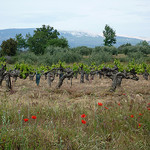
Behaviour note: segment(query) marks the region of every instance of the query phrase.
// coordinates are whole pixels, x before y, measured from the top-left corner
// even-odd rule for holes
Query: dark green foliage
[[[60,37],[62,38],[50,39],[47,43],[47,45],[50,46],[59,47],[64,48],[69,47],[68,42],[64,37]]]
[[[144,41],[139,42],[141,43],[135,44],[138,46],[144,46],[149,47],[149,43],[148,42],[144,40]]]
[[[102,49],[103,51],[102,46],[98,46],[94,48],[93,52],[97,53],[102,51]]]
[[[129,43],[125,43],[127,44],[124,44],[118,47],[118,53],[124,53],[126,55],[128,52],[128,46],[133,46]]]
[[[44,51],[46,47],[47,41],[51,39],[52,37],[54,38],[58,38],[57,31],[54,30],[53,27],[48,26],[47,28],[44,24],[42,28],[36,28],[38,29],[34,30],[34,34],[33,37],[29,37],[28,41],[29,47],[30,50],[36,54],[44,54]]]
[[[109,26],[108,26],[106,23],[105,28],[103,32],[103,36],[105,37],[104,41],[104,45],[107,46],[111,46],[116,43],[116,34],[114,30]]]
[[[121,48],[119,48],[119,53],[122,53],[126,55],[129,53],[134,52],[136,52],[138,50],[134,47],[136,46],[125,46]]]
[[[113,55],[117,55],[118,53],[118,51],[116,47],[112,46],[111,47],[107,46],[97,46],[99,47],[95,47],[95,49],[93,51],[97,53],[98,51],[98,53],[102,51],[107,52]]]
[[[63,62],[70,63],[77,62],[81,61],[82,58],[80,54],[73,52],[70,50],[66,48],[54,47],[50,46],[46,48],[45,54],[41,55],[38,56],[33,53],[34,52],[28,52],[30,51],[20,53],[16,58],[16,56],[12,58],[17,62],[20,62],[18,63],[24,62],[28,64],[32,64],[39,65],[43,64],[47,65],[51,65],[58,62],[59,60]]]
[[[84,46],[79,46],[81,47],[72,48],[71,50],[85,56],[87,56],[91,54],[93,50],[93,48],[91,48]]]
[[[28,52],[23,52],[21,53],[17,56],[16,56],[12,58],[16,61],[14,62],[19,62],[20,63],[24,62],[28,64],[37,64],[37,63],[39,59],[38,55],[37,57],[33,52],[26,51]]]
[[[146,55],[150,54],[150,46],[137,46],[137,51],[143,53],[143,55],[148,56]]]
[[[112,61],[112,55],[110,53],[103,51],[101,51],[97,53],[93,52],[87,61],[89,61],[86,63],[91,64],[93,62],[97,63],[95,64],[98,65],[104,62],[108,62]]]
[[[132,52],[128,53],[128,60],[130,61],[134,59],[137,63],[145,62],[144,61],[144,57],[143,53],[139,51],[140,52]]]
[[[128,55],[130,53],[139,53],[140,51],[142,57],[143,56],[148,56],[146,55],[150,54],[150,45],[149,47],[145,46],[135,45],[137,46],[127,46],[120,48],[118,48],[119,53],[124,53],[122,54]]]
[[[130,53],[134,53],[132,52],[136,53],[139,53],[140,51],[142,57],[143,55],[146,56],[149,54],[150,54],[150,45],[147,43],[149,42],[143,41],[137,44],[138,45],[133,46],[129,43],[122,45],[119,47],[118,48],[118,52],[120,53],[124,53],[122,54],[128,55]]]
[[[27,42],[25,38],[23,38],[22,34],[16,34],[16,36],[17,46],[18,50],[25,49],[27,48]]]
[[[51,64],[56,63],[60,60],[62,62],[70,63],[77,62],[81,61],[82,58],[80,54],[77,53],[72,51],[69,49],[65,48],[63,49],[59,47],[48,47],[47,49],[46,47],[46,52],[42,57],[41,55],[39,61],[41,61],[41,63],[48,65],[53,65]]]
[[[82,58],[80,54],[69,51],[65,51],[67,52],[61,52],[56,54],[55,57],[57,61],[59,60],[63,62],[70,63],[78,62],[81,61],[81,57]]]
[[[2,42],[1,47],[2,50],[1,51],[2,55],[14,56],[16,54],[17,50],[17,41],[11,38],[7,40]]]
[[[52,27],[43,25],[41,28],[37,28],[34,32],[33,38],[32,36],[28,36],[28,41],[29,49],[36,54],[44,54],[45,50],[46,47],[51,44],[55,46],[57,46],[57,45],[61,47],[62,46],[63,48],[66,43],[66,40],[63,38],[61,38],[63,41],[58,40],[58,36],[60,35],[58,31]],[[65,44],[62,43],[65,42]]]
[[[124,44],[118,47],[118,49],[120,49],[127,46],[131,46],[133,45],[129,43],[125,43],[127,44]]]

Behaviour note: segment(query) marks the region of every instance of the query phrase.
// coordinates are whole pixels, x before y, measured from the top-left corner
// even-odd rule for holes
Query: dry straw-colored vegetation
[[[42,76],[40,83],[40,87],[36,86],[35,80],[33,81],[18,79],[17,82],[13,82],[13,88],[11,92],[6,92],[5,81],[0,89],[0,149],[21,149],[29,150],[35,149],[46,150],[50,149],[55,150],[59,149],[66,150],[92,150],[105,149],[109,150],[113,149],[120,150],[150,150],[150,112],[148,104],[150,101],[150,80],[146,81],[141,76],[139,81],[128,80],[124,79],[122,83],[122,87],[119,88],[113,93],[108,92],[111,85],[111,80],[107,78],[99,79],[97,77],[92,81],[87,81],[83,84],[79,84],[79,79],[73,79],[73,87],[70,86],[70,81],[66,80],[60,89],[55,88],[58,81],[58,78],[52,84],[52,88],[48,87],[47,81]],[[84,118],[80,118],[82,114],[88,115]],[[82,124],[81,120],[85,120],[87,124]],[[98,102],[102,103],[103,105],[99,107]],[[26,118],[30,119],[26,122],[23,120]],[[36,119],[32,119],[33,115],[37,117]],[[132,119],[131,115],[135,116]]]

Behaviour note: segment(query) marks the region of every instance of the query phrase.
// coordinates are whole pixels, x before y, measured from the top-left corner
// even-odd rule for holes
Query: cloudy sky
[[[102,34],[105,25],[107,24],[115,30],[117,35],[124,35],[132,37],[144,37],[150,39],[150,0],[5,0],[1,0],[0,5],[0,29],[15,28],[37,28],[42,26],[43,24],[51,26],[58,30],[79,31],[84,31],[86,32]]]

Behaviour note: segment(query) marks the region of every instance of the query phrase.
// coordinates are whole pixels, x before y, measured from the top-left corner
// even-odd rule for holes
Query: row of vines
[[[122,72],[124,69],[127,72],[129,72],[134,68],[137,74],[143,74],[145,72],[145,68],[146,68],[148,73],[150,73],[150,64],[143,63],[139,64],[136,64],[134,60],[130,62],[127,64],[121,64],[121,62],[119,60],[115,59],[114,62],[114,64],[105,64],[103,63],[98,66],[95,65],[95,63],[92,63],[91,66],[85,65],[87,64],[79,63],[75,63],[72,65],[68,65],[63,62],[60,61],[56,64],[51,65],[53,66],[44,66],[46,65],[36,66],[23,63],[17,63],[13,65],[7,65],[6,70],[8,71],[16,69],[16,70],[20,70],[20,76],[25,79],[27,74],[32,74],[37,72],[39,73],[43,73],[51,70],[55,68],[59,68],[60,66],[61,65],[64,69],[69,68],[73,70],[74,71],[78,71],[81,66],[83,65],[83,69],[86,73],[90,73],[92,71],[90,70],[95,71],[100,70],[104,67],[113,68],[115,64],[118,68],[118,71]],[[4,61],[0,61],[0,69],[7,63]]]
[[[56,64],[51,65],[53,66],[43,66],[45,65],[36,66],[23,63],[19,63],[12,65],[7,65],[5,61],[0,61],[0,84],[1,86],[4,79],[8,82],[7,85],[11,90],[11,77],[13,77],[16,81],[18,76],[22,79],[26,79],[29,75],[30,80],[33,80],[33,78],[36,74],[36,80],[40,80],[41,75],[44,75],[45,77],[48,81],[49,86],[51,86],[51,84],[55,78],[55,76],[59,76],[59,81],[57,87],[59,89],[62,85],[65,78],[71,79],[71,86],[72,84],[72,80],[73,78],[77,78],[78,75],[80,75],[80,83],[84,83],[84,79],[89,80],[89,75],[93,81],[95,75],[99,75],[99,79],[103,76],[105,76],[111,79],[112,81],[112,85],[110,89],[110,91],[115,91],[116,87],[122,86],[121,85],[122,79],[130,79],[138,81],[139,79],[137,75],[143,75],[143,77],[147,80],[150,73],[150,64],[143,63],[139,64],[136,64],[134,60],[130,62],[127,64],[121,64],[119,60],[115,59],[113,64],[105,64],[103,63],[97,66],[94,62],[89,66],[85,64],[81,63],[75,63],[71,65],[68,65],[63,62],[60,61]],[[39,82],[40,81],[36,81],[38,86]]]

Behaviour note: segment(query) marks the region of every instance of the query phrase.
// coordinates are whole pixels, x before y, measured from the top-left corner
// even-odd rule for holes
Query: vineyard
[[[18,77],[22,78],[20,79],[25,79],[29,76],[29,80],[34,80],[33,79],[36,74],[36,80],[37,86],[39,81],[40,83],[40,78],[43,74],[45,77],[45,81],[47,78],[48,84],[51,88],[51,84],[55,78],[55,77],[59,76],[59,81],[56,87],[56,88],[60,88],[62,86],[64,79],[66,79],[71,80],[71,85],[72,87],[72,78],[77,78],[80,74],[80,83],[84,83],[85,80],[90,81],[90,80],[94,80],[94,75],[99,75],[100,80],[104,76],[111,79],[112,81],[112,85],[110,91],[115,91],[117,87],[121,86],[122,79],[126,79],[139,80],[139,76],[135,76],[138,74],[142,74],[144,78],[144,79],[148,80],[148,78],[150,71],[150,65],[144,64],[146,63],[139,64],[135,64],[135,62],[133,61],[129,63],[125,66],[121,64],[119,60],[116,59],[112,65],[100,64],[102,65],[96,66],[94,62],[90,66],[80,63],[79,64],[75,63],[71,66],[67,65],[66,64],[59,61],[55,66],[54,64],[51,66],[46,66],[42,65],[37,67],[30,65],[22,63],[20,65],[19,63],[14,65],[15,66],[7,67],[5,62],[0,62],[1,67],[0,74],[0,85],[2,85],[2,82],[5,78],[6,82],[6,85],[9,90],[11,90],[11,76],[14,80],[15,83]]]
[[[71,150],[76,149],[94,149],[92,150],[101,149],[133,150],[138,149],[149,150],[150,146],[149,142],[150,138],[150,119],[149,115],[150,111],[150,84],[149,79],[150,69],[150,65],[145,63],[137,64],[133,61],[127,64],[123,64],[116,59],[113,64],[102,64],[98,66],[93,63],[89,66],[82,63],[76,63],[69,65],[59,61],[58,63],[51,66],[34,66],[23,63],[18,63],[10,66],[3,61],[0,62],[0,116],[1,120],[0,125],[0,149],[67,149]]]

